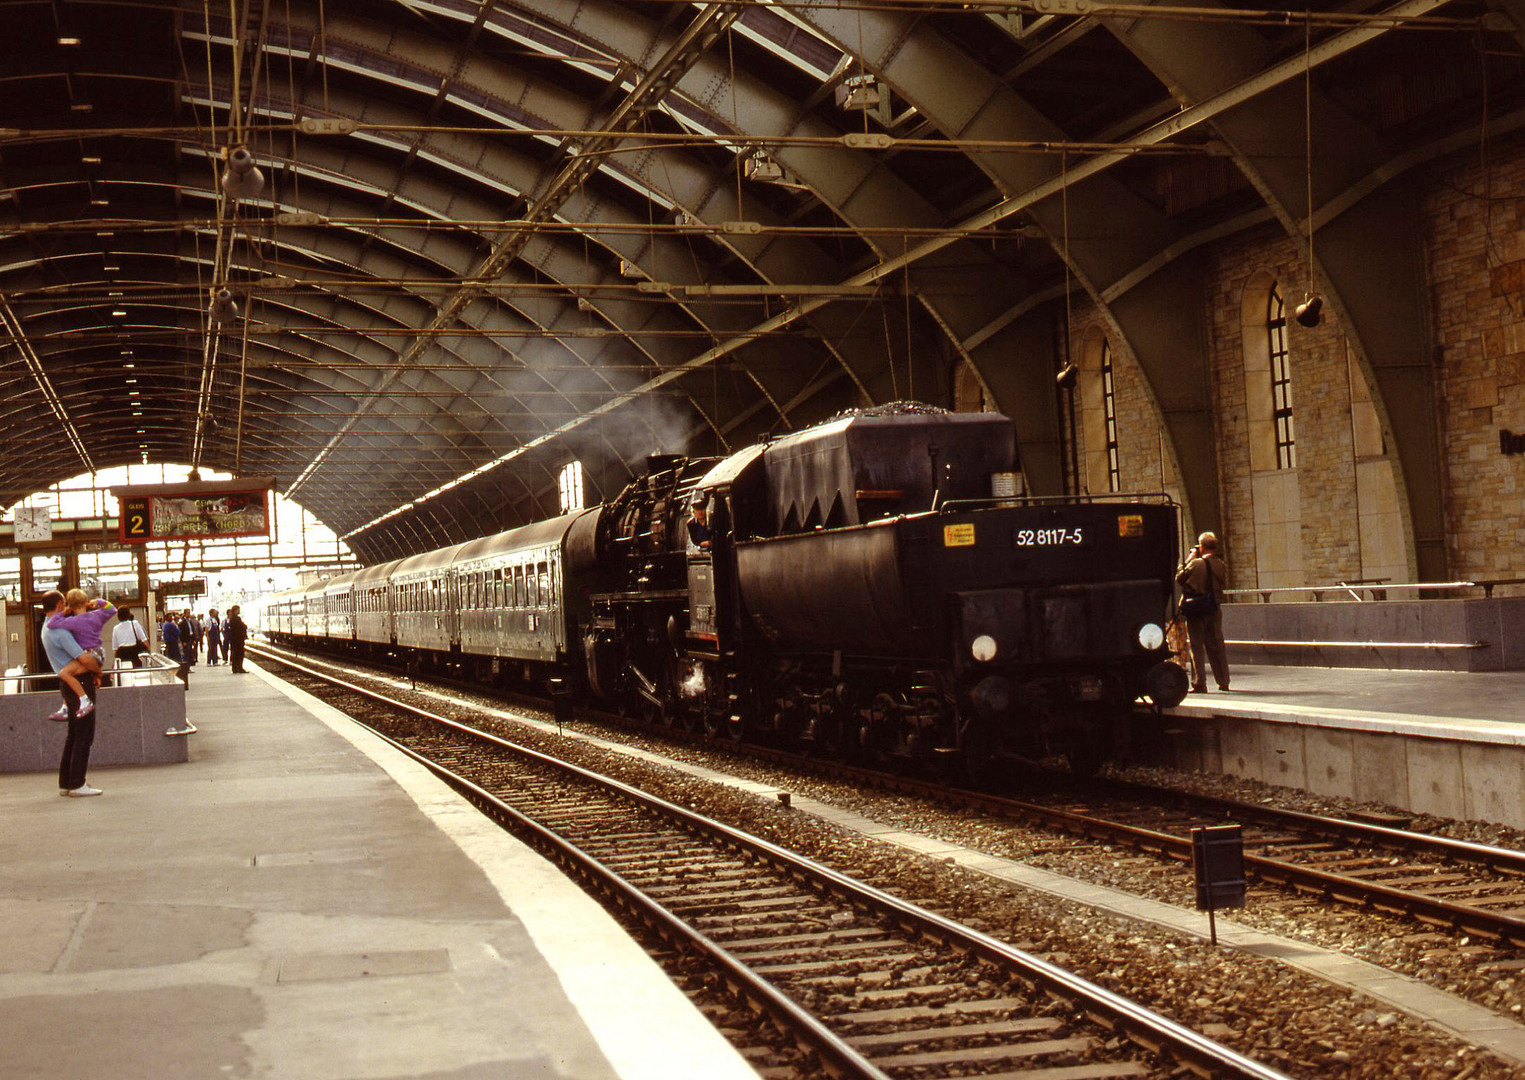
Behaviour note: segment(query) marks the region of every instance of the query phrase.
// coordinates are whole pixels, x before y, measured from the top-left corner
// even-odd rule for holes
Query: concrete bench
[[[188,761],[188,739],[165,733],[186,728],[186,688],[175,675],[175,668],[155,665],[143,669],[108,669],[118,684],[97,689],[96,730],[91,755],[91,767],[101,765],[180,763]],[[62,702],[57,689],[16,692],[21,688],[55,676],[6,676],[6,693],[0,696],[0,772],[56,771],[67,731],[67,724],[47,719]]]

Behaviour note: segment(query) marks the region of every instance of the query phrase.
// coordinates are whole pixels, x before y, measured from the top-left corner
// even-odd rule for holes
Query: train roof
[[[364,587],[379,582],[384,584],[390,577],[394,569],[402,563],[404,559],[396,559],[390,561],[373,565],[360,570],[355,574],[354,583],[356,587]]]
[[[352,590],[359,571],[349,571],[330,578],[323,583],[323,591],[325,595],[343,592]]]
[[[475,540],[410,556],[400,561],[393,570],[391,577],[395,578],[442,570],[449,567],[460,550]]]
[[[325,590],[327,582],[326,580],[320,580],[309,584],[301,588],[301,592],[304,597],[308,597],[322,594]]]
[[[530,549],[561,544],[575,521],[588,514],[595,512],[597,508],[588,508],[483,537],[459,546],[452,561],[452,566],[494,556],[510,554]]]

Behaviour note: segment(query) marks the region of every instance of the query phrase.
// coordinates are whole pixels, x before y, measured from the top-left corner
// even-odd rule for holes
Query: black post
[[[1208,911],[1211,944],[1217,946],[1215,912],[1216,906],[1245,907],[1245,882],[1244,878],[1242,828],[1236,825],[1196,827],[1190,830],[1196,891],[1196,907]]]
[[[548,687],[552,700],[553,712],[558,730],[558,735],[563,734],[564,725],[570,714],[571,702],[571,693],[564,679],[558,677],[548,680]]]

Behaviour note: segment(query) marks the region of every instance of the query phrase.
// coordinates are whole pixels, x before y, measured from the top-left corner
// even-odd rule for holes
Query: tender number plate
[[[1020,529],[1016,533],[1016,546],[1021,547],[1079,545],[1085,542],[1084,531],[1082,527],[1069,528]]]

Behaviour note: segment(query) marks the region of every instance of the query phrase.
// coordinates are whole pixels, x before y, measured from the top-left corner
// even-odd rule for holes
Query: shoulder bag
[[[1185,594],[1184,592],[1179,604],[1179,611],[1189,619],[1203,617],[1209,615],[1218,609],[1218,604],[1214,590],[1214,578],[1210,561],[1204,558],[1204,562],[1207,572],[1207,588],[1205,592]]]

